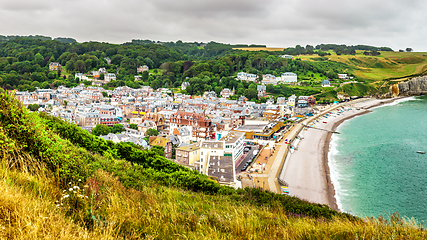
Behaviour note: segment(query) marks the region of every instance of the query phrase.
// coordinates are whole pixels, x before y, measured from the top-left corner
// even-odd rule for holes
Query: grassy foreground
[[[202,178],[195,174],[171,165],[167,171],[156,167],[164,159],[155,157],[147,158],[152,153],[141,150],[146,159],[137,161],[121,152],[121,147],[108,143],[97,150],[81,141],[77,144],[71,143],[88,136],[65,124],[61,125],[70,127],[59,131],[69,131],[61,136],[53,130],[55,122],[35,114],[31,114],[9,95],[0,93],[0,193],[0,239],[187,239],[384,239],[422,239],[427,237],[427,233],[419,228],[415,222],[407,221],[395,216],[388,221],[381,219],[361,219],[345,214],[336,213],[325,206],[310,204],[294,198],[277,196],[257,190],[244,190],[236,191],[209,184],[211,180]],[[169,184],[161,179],[166,178],[174,182],[177,175],[181,181],[198,178],[192,182],[208,186],[192,186],[177,183]],[[130,147],[126,150],[138,152]],[[61,126],[55,126],[57,132]]]

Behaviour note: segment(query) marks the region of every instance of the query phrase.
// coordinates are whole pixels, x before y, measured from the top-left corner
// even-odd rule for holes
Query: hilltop
[[[415,223],[403,220],[396,215],[391,216],[390,221],[383,219],[363,219],[344,213],[337,212],[324,205],[312,204],[294,197],[279,195],[253,188],[235,190],[229,187],[223,186],[206,176],[175,164],[154,152],[129,143],[113,143],[94,136],[74,125],[45,114],[31,113],[12,96],[0,89],[0,153],[3,157],[0,166],[0,236],[9,239],[59,238],[104,239],[118,238],[143,239],[264,239],[345,238],[363,236],[367,238],[399,236],[403,238],[421,238],[427,236],[425,232],[417,228]]]
[[[104,89],[113,89],[119,86],[138,88],[149,85],[154,89],[163,88],[173,88],[178,92],[182,83],[188,81],[196,84],[181,93],[200,95],[207,91],[214,91],[218,94],[225,88],[236,90],[235,99],[243,95],[252,95],[247,99],[259,102],[265,102],[267,98],[259,98],[247,91],[252,82],[236,80],[237,73],[244,72],[256,75],[259,83],[266,74],[277,76],[289,71],[298,75],[298,83],[287,85],[267,86],[268,97],[287,97],[293,94],[300,95],[308,94],[315,95],[319,102],[327,102],[337,100],[339,95],[376,96],[385,93],[393,82],[424,74],[427,69],[427,55],[423,53],[407,52],[395,52],[388,47],[329,45],[324,45],[289,48],[271,48],[261,45],[233,45],[214,42],[205,43],[197,42],[163,42],[147,40],[134,40],[121,44],[114,44],[95,42],[78,43],[72,38],[53,38],[42,36],[0,36],[0,86],[7,90],[33,91],[37,88],[55,88],[61,85],[72,87],[82,83],[89,85],[95,84],[91,73],[103,69],[108,73],[115,74],[115,78],[104,85]],[[345,74],[359,84],[342,87],[349,79],[340,79],[338,74]],[[49,71],[50,63],[59,63],[62,67],[60,71]],[[137,68],[145,64],[150,70],[144,74],[138,73]],[[321,82],[329,78],[333,87],[327,88],[321,86]],[[89,74],[90,78],[82,79],[77,77],[76,73]],[[104,72],[96,79],[103,80],[105,76]],[[292,54],[293,58],[283,58],[287,54]]]

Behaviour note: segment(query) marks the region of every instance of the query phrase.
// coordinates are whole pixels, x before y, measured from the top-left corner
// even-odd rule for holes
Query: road
[[[256,150],[258,150],[259,146],[255,145],[246,145],[251,147],[251,149],[246,155],[242,162],[236,167],[236,174],[238,174],[242,172],[246,172],[245,171],[241,171],[241,170],[248,160],[252,159],[254,157],[253,152]]]

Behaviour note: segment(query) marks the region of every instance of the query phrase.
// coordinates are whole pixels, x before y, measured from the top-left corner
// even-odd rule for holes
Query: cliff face
[[[386,94],[382,97],[387,97],[406,96],[423,95],[427,95],[427,76],[420,76],[422,77],[417,77],[410,80],[402,83],[391,85],[389,93]]]

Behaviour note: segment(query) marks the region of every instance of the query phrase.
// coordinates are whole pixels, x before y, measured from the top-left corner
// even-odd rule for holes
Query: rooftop
[[[224,142],[212,141],[204,141],[203,143],[202,141],[201,147],[206,148],[223,149],[224,147]]]
[[[246,134],[242,132],[232,131],[230,131],[226,136],[220,139],[220,141],[225,141],[226,144],[233,143],[235,142],[240,138]]]
[[[234,182],[234,178],[233,161],[231,156],[211,156],[209,160],[210,160],[208,175],[216,177],[220,182]]]
[[[188,146],[183,146],[175,149],[178,150],[191,152],[192,151],[198,150],[201,148],[194,145],[186,145]]]

